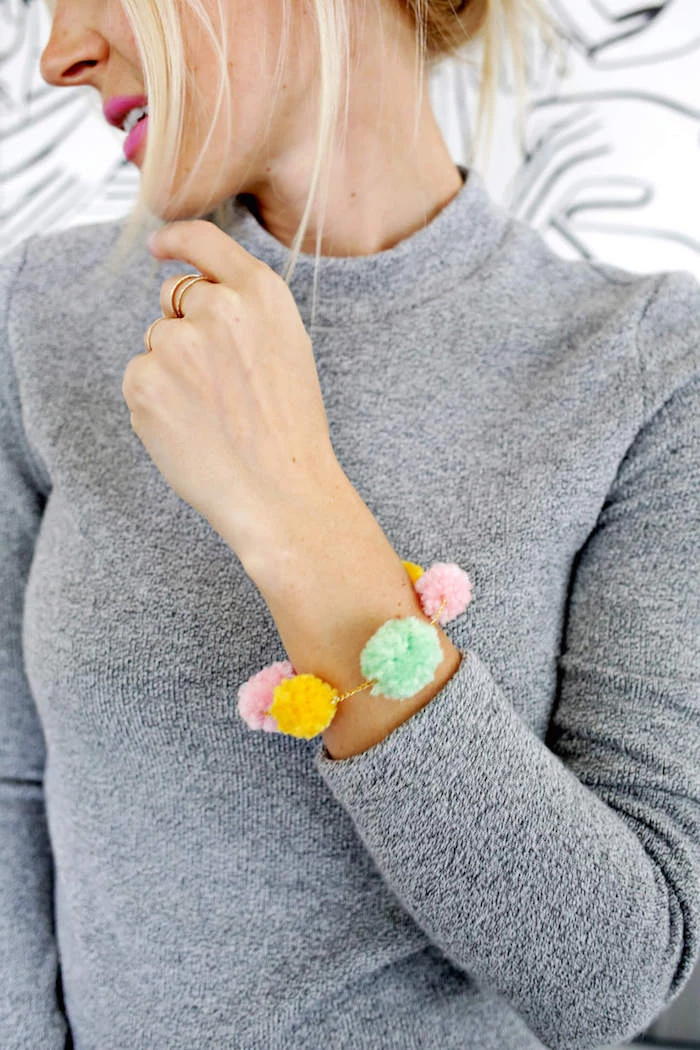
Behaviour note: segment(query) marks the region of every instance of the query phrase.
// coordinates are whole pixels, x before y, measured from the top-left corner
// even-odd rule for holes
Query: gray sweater
[[[229,546],[165,481],[132,428],[121,386],[128,359],[144,351],[143,332],[159,313],[160,283],[191,266],[170,259],[146,282],[152,257],[142,248],[100,301],[91,292],[94,270],[114,242],[121,223],[100,223],[28,238],[0,259],[0,1047],[4,1050],[318,1050],[588,1050],[639,1034],[679,994],[700,958],[699,444],[700,284],[685,271],[643,275],[554,255],[539,234],[495,204],[475,171],[433,222],[388,251],[365,257],[323,258],[316,323],[309,325],[314,256],[302,256],[290,286],[311,336],[336,458],[403,560],[458,562],[472,577],[474,600],[445,630],[467,659],[432,701],[370,750],[333,761],[321,742],[250,730],[237,712],[237,687],[261,667],[286,657],[268,607]],[[281,273],[287,252],[237,199],[225,228],[243,247]]]

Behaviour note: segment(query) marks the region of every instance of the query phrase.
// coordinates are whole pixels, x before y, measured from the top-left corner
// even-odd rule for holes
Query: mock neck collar
[[[431,222],[387,250],[364,256],[321,256],[319,263],[315,322],[322,324],[355,323],[372,320],[431,299],[463,281],[480,266],[500,242],[511,219],[509,213],[489,197],[481,174],[457,164],[464,180],[462,188]],[[281,274],[285,266],[289,249],[266,230],[251,211],[238,197],[234,197],[223,229],[250,253]],[[302,318],[308,325],[311,311],[315,255],[301,252],[289,285]]]

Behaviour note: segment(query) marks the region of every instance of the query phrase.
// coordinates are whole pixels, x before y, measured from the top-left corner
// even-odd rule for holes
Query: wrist
[[[292,583],[296,575],[319,564],[322,555],[341,554],[343,532],[349,528],[351,533],[357,531],[357,523],[362,520],[376,531],[380,531],[377,523],[336,461],[336,465],[330,464],[324,474],[315,476],[313,482],[297,486],[294,490],[280,491],[262,501],[263,507],[256,517],[256,525],[244,550],[238,554],[247,574],[264,595],[278,592]]]
[[[441,628],[437,628],[443,654],[443,658],[432,679],[419,693],[407,700],[399,701],[372,696],[367,689],[347,698],[340,703],[332,721],[322,734],[326,750],[332,759],[344,759],[365,751],[382,741],[393,731],[433,700],[458,670],[463,656]]]

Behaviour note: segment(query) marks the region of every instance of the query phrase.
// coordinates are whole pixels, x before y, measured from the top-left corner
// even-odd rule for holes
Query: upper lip
[[[143,107],[147,105],[147,96],[115,96],[103,104],[103,112],[106,119],[110,125],[120,128],[124,119],[131,109],[138,107]]]

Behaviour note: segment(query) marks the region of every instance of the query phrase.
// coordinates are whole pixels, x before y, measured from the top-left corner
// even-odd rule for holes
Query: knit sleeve
[[[42,785],[45,756],[43,733],[24,670],[22,647],[22,624],[24,591],[47,495],[40,488],[23,429],[16,377],[10,350],[12,327],[10,304],[12,287],[24,264],[29,241],[25,241],[0,258],[0,546],[0,784],[0,1028],[0,1045],[5,1050],[63,1050],[69,1037],[68,1026],[58,998],[58,958],[53,926],[53,872]]]
[[[351,817],[358,834],[388,886],[434,944],[482,987],[504,996],[548,1048],[582,1050],[622,1042],[645,1030],[682,990],[700,959],[700,678],[700,376],[697,364],[698,313],[689,316],[687,304],[698,300],[698,287],[688,275],[665,281],[650,302],[638,335],[645,414],[618,470],[597,521],[572,566],[566,619],[548,730],[542,741],[516,712],[490,671],[487,652],[466,651],[458,670],[433,700],[376,745],[357,755],[334,761],[321,742],[314,758],[317,770]]]

